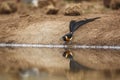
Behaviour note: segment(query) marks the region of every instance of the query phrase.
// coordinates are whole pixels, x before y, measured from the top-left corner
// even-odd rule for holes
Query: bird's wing
[[[75,20],[71,20],[70,23],[69,28],[71,33],[72,32],[74,31],[72,31],[76,23],[76,21]]]
[[[100,18],[101,17],[95,17],[97,18],[92,18],[79,21],[74,23],[74,25],[70,26],[73,28],[71,28],[73,33],[74,31],[78,30],[77,29],[83,25],[93,21]]]

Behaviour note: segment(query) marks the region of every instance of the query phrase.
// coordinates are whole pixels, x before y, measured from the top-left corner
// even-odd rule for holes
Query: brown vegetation
[[[12,13],[17,11],[17,7],[16,3],[11,1],[6,1],[8,2],[4,2],[0,3],[0,13],[5,14],[7,14]]]
[[[104,5],[107,7],[109,7],[113,9],[119,9],[120,7],[120,0],[104,0]]]

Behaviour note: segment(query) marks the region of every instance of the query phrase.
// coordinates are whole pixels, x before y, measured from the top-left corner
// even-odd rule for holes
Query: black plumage
[[[72,58],[70,60],[69,66],[70,64],[70,71],[75,72],[79,72],[81,70],[93,70],[89,68],[80,64]]]
[[[72,31],[72,33],[76,31],[77,29],[83,25],[93,21],[100,18],[101,17],[95,17],[97,18],[93,18],[82,20],[75,22],[77,21],[73,20],[71,21],[69,27],[71,33]]]
[[[101,17],[95,17],[97,18],[92,18],[78,21],[72,20],[70,22],[69,29],[69,33],[65,34],[62,38],[65,42],[68,42],[72,40],[73,33],[80,27],[83,26],[83,25],[93,21],[100,18]]]

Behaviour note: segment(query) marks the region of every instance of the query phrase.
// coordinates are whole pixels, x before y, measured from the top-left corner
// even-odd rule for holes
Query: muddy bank
[[[12,18],[8,17],[0,20],[0,42],[19,43],[31,43],[52,44],[63,44],[63,41],[59,39],[65,34],[68,33],[69,29],[68,27],[71,20],[82,20],[86,18],[88,18],[101,17],[101,18],[93,22],[91,22],[79,28],[75,33],[73,39],[72,44],[76,44],[95,45],[120,45],[120,28],[119,24],[120,20],[119,13],[115,14],[92,14],[83,16],[73,17],[64,16],[64,17],[60,15],[58,16],[49,16],[41,15],[37,16],[37,17],[33,15],[29,16],[22,16],[16,15]],[[8,48],[6,49],[1,48],[0,52],[1,58],[0,63],[5,66],[9,64],[10,66],[15,67],[36,67],[45,69],[50,70],[55,69],[55,71],[59,69],[61,71],[68,70],[69,68],[69,60],[68,60],[61,56],[65,49],[25,49]],[[120,53],[120,51],[116,51],[112,50],[108,51],[109,50],[72,50],[74,54],[74,58],[81,64],[88,67],[95,69],[119,69],[120,63],[119,57]]]
[[[72,43],[75,44],[95,45],[120,45],[120,33],[119,29],[120,29],[119,23],[120,19],[119,14],[117,15],[101,15],[97,14],[99,15],[93,15],[73,17],[65,17],[57,16],[59,17],[52,16],[50,17],[54,17],[50,19],[47,15],[46,17],[45,16],[39,20],[39,19],[41,16],[37,18],[34,17],[24,18],[23,19],[18,17],[12,21],[8,20],[1,20],[2,23],[0,28],[1,28],[0,42],[5,42],[28,43],[33,43],[50,44],[62,44],[63,42],[64,41],[60,40],[63,35],[69,32],[69,22],[72,20],[83,20],[86,18],[90,18],[101,17],[101,18],[89,23],[85,25],[80,27],[74,34],[73,40]],[[44,18],[45,17],[46,19],[47,17],[47,22]]]

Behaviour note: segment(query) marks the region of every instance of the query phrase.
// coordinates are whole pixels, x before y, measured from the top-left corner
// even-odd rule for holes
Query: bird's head
[[[72,39],[73,34],[71,33],[69,33],[67,34],[62,37],[63,41],[68,42],[70,42]]]

